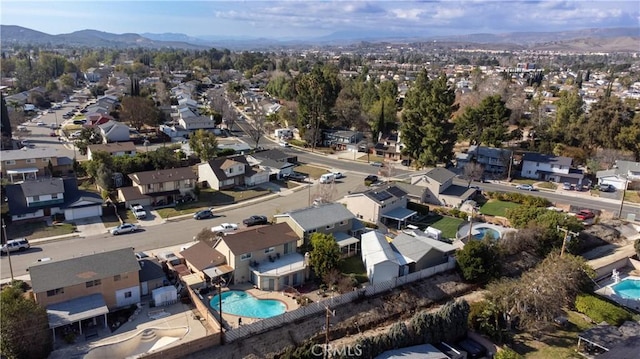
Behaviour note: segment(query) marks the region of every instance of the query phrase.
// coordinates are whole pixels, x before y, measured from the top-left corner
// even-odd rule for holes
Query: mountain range
[[[502,49],[510,47],[517,48],[533,48],[542,50],[589,51],[603,52],[624,51],[637,52],[640,39],[638,28],[597,28],[557,32],[524,32],[493,34],[476,34],[445,36],[419,36],[403,33],[362,33],[347,31],[337,32],[318,38],[312,38],[307,40],[251,38],[240,38],[205,36],[196,37],[178,33],[164,33],[160,34],[148,33],[137,34],[133,33],[117,34],[88,29],[65,34],[53,35],[14,25],[0,25],[0,42],[5,46],[15,44],[31,44],[41,46],[61,46],[127,48],[131,47],[154,48],[205,49],[213,47],[237,50],[262,50],[291,47],[333,45],[347,45],[363,41],[374,42],[400,43],[437,41],[454,43],[458,46],[476,44],[483,48],[498,47]]]

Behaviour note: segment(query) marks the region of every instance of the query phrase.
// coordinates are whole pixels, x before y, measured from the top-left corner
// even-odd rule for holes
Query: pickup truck
[[[141,219],[146,218],[146,211],[142,205],[136,204],[132,204],[131,207],[131,209],[136,219]]]
[[[216,234],[225,234],[233,232],[237,230],[238,229],[238,225],[237,224],[229,223],[222,223],[221,225],[215,226],[211,228],[211,231]]]

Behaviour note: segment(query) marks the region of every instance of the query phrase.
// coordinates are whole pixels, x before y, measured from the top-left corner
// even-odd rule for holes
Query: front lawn
[[[521,204],[496,200],[490,200],[483,205],[480,209],[480,213],[493,216],[498,216],[505,217],[506,213],[506,209],[520,207]]]
[[[228,190],[218,191],[211,189],[201,189],[198,201],[178,204],[175,207],[163,208],[157,210],[158,214],[163,218],[167,218],[182,215],[194,213],[199,210],[223,205],[227,205],[267,195],[271,193],[269,190],[261,188],[253,188],[255,189],[241,190]]]
[[[624,196],[624,201],[626,201],[634,203],[640,203],[640,191],[630,190],[626,190]]]
[[[51,226],[47,226],[46,222],[42,221],[43,222],[13,223],[6,226],[7,238],[26,238],[30,239],[43,238],[62,235],[70,234],[75,232],[76,228],[75,224],[66,223],[58,224]]]
[[[434,228],[439,229],[442,233],[443,238],[456,238],[456,234],[459,226],[464,222],[462,219],[451,217],[439,215],[429,215],[423,220],[421,222],[417,223],[420,227],[425,226],[430,226]]]
[[[366,269],[360,255],[349,257],[342,260],[340,264],[339,269],[344,275],[348,276],[352,274],[354,275],[356,280],[360,283],[364,283],[368,281],[368,278],[366,273]]]
[[[294,168],[295,172],[297,172],[305,174],[310,178],[316,179],[318,178],[323,174],[325,174],[329,172],[327,169],[319,167],[308,165],[301,165]]]

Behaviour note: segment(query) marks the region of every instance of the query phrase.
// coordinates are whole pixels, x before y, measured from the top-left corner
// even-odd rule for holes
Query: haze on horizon
[[[574,30],[593,28],[638,27],[640,22],[640,7],[636,0],[616,1],[580,1],[530,0],[508,1],[484,0],[403,1],[305,1],[301,0],[279,1],[129,1],[33,1],[3,0],[0,6],[0,22],[5,25],[17,25],[54,35],[87,29],[91,29],[113,33],[180,33],[196,37],[296,39],[312,39],[338,32],[365,35],[437,36],[482,33],[537,32]]]

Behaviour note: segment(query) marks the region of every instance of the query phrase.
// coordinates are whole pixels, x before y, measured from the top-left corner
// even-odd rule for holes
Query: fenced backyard
[[[334,308],[338,306],[352,302],[356,299],[370,297],[390,290],[397,287],[423,279],[428,278],[435,275],[455,268],[455,259],[449,258],[448,262],[400,277],[396,277],[388,281],[372,285],[333,297],[309,304],[292,311],[276,316],[228,330],[224,335],[224,341],[226,344],[279,327],[292,322],[297,321],[316,314],[322,313],[329,308]]]

